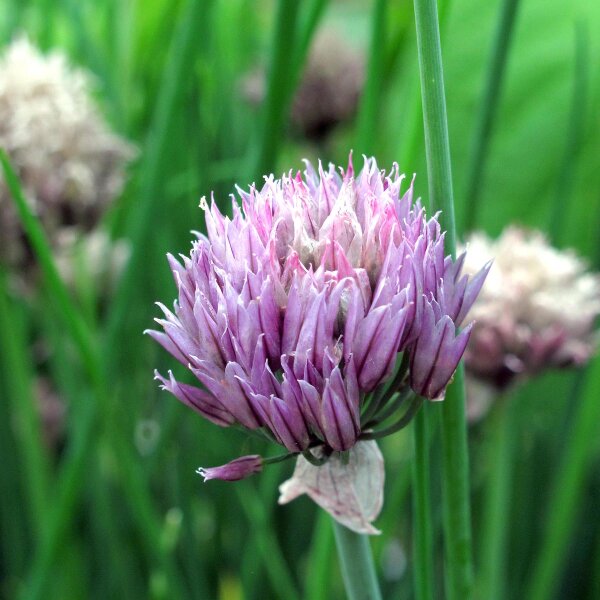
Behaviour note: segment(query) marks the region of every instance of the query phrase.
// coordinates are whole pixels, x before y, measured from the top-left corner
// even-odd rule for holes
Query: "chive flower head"
[[[365,158],[362,170],[356,175],[350,158],[346,170],[307,164],[304,172],[290,173],[280,178],[266,177],[262,188],[237,189],[241,202],[232,201],[232,218],[222,215],[215,202],[201,201],[205,215],[207,235],[198,234],[190,256],[169,257],[179,294],[173,311],[161,305],[165,317],[157,320],[163,330],[148,333],[194,374],[201,388],[157,374],[164,388],[210,421],[224,427],[235,424],[263,432],[293,455],[301,455],[298,463],[306,484],[306,460],[316,469],[333,456],[328,468],[340,471],[346,463],[337,455],[368,443],[348,461],[356,472],[380,455],[373,440],[406,424],[423,399],[441,400],[467,344],[471,328],[456,330],[474,301],[486,275],[487,267],[470,279],[462,275],[463,256],[455,261],[444,254],[444,237],[436,216],[428,219],[419,201],[414,199],[412,182],[402,190],[405,179],[396,166],[387,174],[379,169],[374,158]],[[224,466],[200,471],[205,478],[238,479],[259,470],[256,456]],[[312,487],[291,485],[283,496],[290,498]],[[400,406],[409,406],[398,420]]]

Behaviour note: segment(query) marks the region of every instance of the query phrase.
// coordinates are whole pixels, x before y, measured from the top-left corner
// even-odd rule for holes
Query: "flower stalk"
[[[471,596],[472,580],[472,563],[467,441],[466,432],[464,378],[460,364],[453,383],[449,386],[441,409],[442,431],[443,499],[445,545],[445,579],[447,596],[450,600],[467,599]],[[456,243],[453,192],[439,25],[436,0],[414,0],[415,17],[420,71],[430,203],[433,210],[441,210],[442,227],[446,230],[446,250],[455,255]]]
[[[367,535],[355,533],[334,520],[333,525],[343,579],[349,600],[378,600],[382,598],[377,579],[369,541]]]

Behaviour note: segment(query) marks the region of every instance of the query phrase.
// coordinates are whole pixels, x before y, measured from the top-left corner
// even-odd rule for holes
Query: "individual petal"
[[[308,447],[310,441],[308,428],[298,405],[294,402],[288,403],[272,395],[270,402],[269,411],[273,428],[279,438],[288,450],[292,452],[298,452],[302,451]]]
[[[355,443],[359,433],[359,423],[358,406],[354,405],[347,396],[343,380],[339,368],[335,368],[330,379],[326,380],[322,398],[321,416],[320,420],[327,444],[335,450],[342,451],[350,449]]]
[[[431,303],[426,303],[424,311],[423,328],[411,351],[410,374],[410,385],[418,394],[433,400],[443,400],[444,391],[464,353],[469,337],[471,328],[467,327],[455,339],[455,327],[449,316],[444,315],[437,321]]]
[[[247,455],[234,460],[221,466],[208,468],[199,467],[196,472],[202,476],[205,482],[214,479],[229,481],[237,481],[248,477],[262,470],[263,460],[259,455]]]
[[[181,363],[186,366],[189,364],[189,359],[180,349],[166,333],[153,330],[145,330],[144,333],[148,335],[158,343]]]
[[[218,369],[208,361],[199,361],[198,366],[190,369],[196,376],[216,398],[220,400],[223,405],[235,418],[241,424],[250,429],[255,429],[263,424],[259,420],[252,404],[240,383],[240,379],[247,379],[247,376],[239,365],[231,362],[227,364],[225,371]]]
[[[279,504],[285,504],[305,493],[341,524],[358,533],[371,535],[381,533],[371,524],[379,515],[383,502],[384,467],[382,455],[375,441],[358,441],[347,454],[347,462],[339,453],[334,453],[324,465],[318,467],[313,465],[302,456],[298,457],[293,476],[280,486]]]
[[[273,284],[270,277],[263,282],[260,296],[257,298],[258,306],[258,314],[260,322],[260,330],[265,336],[265,342],[269,357],[273,360],[278,360],[282,353],[281,346],[281,311],[276,301],[275,297]]]
[[[477,274],[469,279],[459,311],[455,318],[456,325],[460,325],[466,316],[476,300],[487,277],[494,261],[489,261]]]
[[[406,324],[407,310],[400,307],[401,299],[393,304],[375,309],[359,324],[356,335],[357,341],[354,348],[354,353],[359,384],[363,391],[371,391],[384,379],[390,375],[395,363],[395,359]]]
[[[194,386],[181,383],[176,381],[171,371],[169,371],[169,380],[165,379],[155,370],[155,378],[162,382],[162,388],[170,392],[178,398],[182,403],[191,408],[215,424],[225,427],[235,423],[235,418],[227,410],[220,401],[211,394]]]

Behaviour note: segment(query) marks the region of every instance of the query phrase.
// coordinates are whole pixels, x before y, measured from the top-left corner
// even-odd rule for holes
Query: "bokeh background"
[[[427,184],[413,11],[410,1],[124,0],[5,0],[0,9],[0,42],[4,48],[23,34],[44,53],[57,49],[93,75],[93,99],[113,130],[136,148],[125,186],[95,228],[126,244],[128,255],[113,283],[100,280],[86,262],[69,281],[67,298],[44,279],[38,260],[27,264],[27,288],[17,283],[24,274],[4,263],[0,280],[0,594],[7,598],[327,599],[344,597],[329,520],[305,497],[285,507],[277,506],[277,486],[292,472],[290,463],[272,465],[261,475],[239,483],[203,482],[194,469],[223,463],[241,454],[277,452],[240,432],[220,429],[204,421],[157,388],[152,369],[177,369],[175,362],[143,333],[158,313],[155,300],[170,305],[176,292],[164,253],[189,252],[192,231],[205,227],[198,199],[211,193],[225,212],[236,183],[244,187],[268,174],[302,168],[302,158],[346,165],[351,148],[358,167],[363,153],[373,154],[385,169],[395,161],[409,176],[416,172],[416,190],[426,201]],[[503,0],[441,0],[440,15],[458,230],[461,237],[468,226],[496,235],[509,223],[542,229],[557,248],[574,248],[594,266],[600,266],[600,3],[589,0],[520,0],[508,44],[504,75],[494,95],[484,98]],[[545,548],[561,559],[551,570],[551,598],[600,598],[600,373],[597,359],[589,368],[547,374],[518,389],[512,423],[512,470],[508,509],[498,520],[507,531],[505,598],[522,598]],[[385,504],[373,546],[385,598],[412,598],[411,558],[410,431],[383,441],[387,476]],[[494,420],[484,420],[469,429],[476,569],[481,567],[482,510],[486,488],[495,475],[487,442]],[[571,492],[558,525],[550,525],[559,474]],[[434,487],[434,527],[440,579],[435,587],[441,599],[441,518],[437,483]],[[488,143],[484,152],[474,151],[482,111],[493,101]],[[292,100],[307,64],[320,73],[303,99]],[[578,410],[587,397],[598,398],[598,409],[591,402],[584,416]],[[474,170],[481,173],[477,195],[471,186]],[[583,422],[588,429],[585,439],[572,433]],[[439,470],[440,459],[434,450],[432,469]],[[578,460],[570,472],[564,456]],[[108,261],[109,249],[93,260]]]

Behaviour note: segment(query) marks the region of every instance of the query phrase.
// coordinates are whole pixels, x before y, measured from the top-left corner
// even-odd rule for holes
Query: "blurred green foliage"
[[[377,21],[371,2],[304,0],[293,20],[289,1],[242,0],[5,0],[0,8],[0,42],[4,45],[21,32],[44,49],[60,48],[95,75],[97,100],[116,131],[135,142],[141,151],[126,189],[102,224],[113,236],[131,241],[132,257],[112,298],[88,298],[85,272],[73,294],[48,277],[31,298],[12,293],[6,271],[0,278],[0,595],[9,598],[315,598],[343,598],[330,524],[305,497],[283,508],[276,505],[277,487],[290,472],[290,464],[276,464],[251,481],[203,484],[194,471],[200,465],[220,464],[243,453],[277,451],[236,430],[224,431],[198,418],[156,387],[151,370],[179,367],[142,333],[157,313],[154,300],[169,303],[176,293],[164,254],[189,251],[191,230],[204,228],[198,199],[212,191],[224,211],[235,183],[245,187],[262,172],[301,168],[301,157],[344,163],[350,150],[373,153],[386,168],[395,160],[406,173],[416,172],[418,193],[428,196],[412,2],[385,3],[385,19]],[[597,266],[600,262],[600,42],[600,3],[587,1],[521,0],[484,171],[478,226],[495,235],[509,222],[548,230],[554,214],[560,215],[552,235],[557,245],[575,248]],[[596,598],[600,596],[600,483],[598,426],[591,427],[575,452],[573,429],[584,405],[586,422],[599,423],[600,371],[549,374],[519,390],[513,401],[511,448],[513,469],[507,514],[500,515],[507,537],[505,598],[524,598],[537,559],[551,566],[551,598]],[[475,119],[478,114],[500,1],[444,0],[440,11],[457,215],[461,224]],[[319,142],[306,141],[288,125],[289,101],[314,30],[333,26],[366,55],[376,53],[377,76],[370,77],[358,117]],[[410,473],[412,445],[405,432],[383,441],[387,476],[385,508],[378,524],[384,534],[372,541],[385,597],[412,597]],[[67,424],[60,450],[51,454],[44,445],[35,397],[36,378],[47,377],[67,406]],[[470,430],[476,559],[480,548],[485,492],[491,478],[487,422]],[[241,89],[244,75],[259,64],[272,74],[266,112],[245,102]],[[566,481],[572,493],[557,525],[551,522],[556,482]],[[433,485],[435,554],[441,566],[440,490]],[[41,239],[39,253],[46,273],[52,272],[52,257]],[[433,432],[432,471],[441,469]],[[442,597],[442,583],[435,581],[436,597]],[[558,564],[545,555],[558,551]]]

